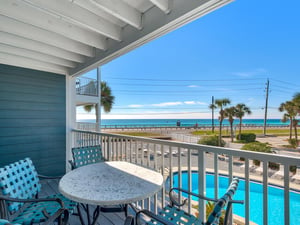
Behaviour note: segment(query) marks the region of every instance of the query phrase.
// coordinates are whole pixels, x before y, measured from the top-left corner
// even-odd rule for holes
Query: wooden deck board
[[[101,213],[96,224],[99,225],[123,225],[125,220],[125,216],[124,213],[102,213],[101,211]],[[41,180],[42,188],[42,189],[39,196],[41,197],[59,193],[58,188],[58,184],[59,180],[57,179],[53,179],[55,180]],[[80,221],[78,216],[74,215],[71,215],[69,220],[69,224],[72,225],[81,225]],[[96,206],[92,206],[93,210]]]

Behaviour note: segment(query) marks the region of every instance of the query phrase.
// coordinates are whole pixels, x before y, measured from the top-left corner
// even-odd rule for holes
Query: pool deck
[[[268,182],[271,186],[272,185],[280,187],[283,187],[283,179],[275,179],[271,177],[268,177]],[[263,176],[255,173],[255,172],[251,173],[249,176],[251,181],[254,181],[260,183],[262,182]],[[236,167],[232,175],[243,179],[245,178],[245,173],[242,173],[242,171],[237,171],[237,169]],[[291,190],[300,192],[300,184],[290,182],[290,188]],[[228,175],[228,172],[224,170],[220,170],[219,168],[219,175]],[[210,173],[214,173],[214,170],[211,168],[206,168],[206,172]],[[173,167],[172,169],[173,171],[171,172],[178,172],[178,167]],[[188,169],[187,167],[183,167],[182,166],[181,171],[187,171]],[[196,171],[199,169],[196,167],[192,167],[192,171]],[[164,173],[166,179],[167,177],[170,174]]]

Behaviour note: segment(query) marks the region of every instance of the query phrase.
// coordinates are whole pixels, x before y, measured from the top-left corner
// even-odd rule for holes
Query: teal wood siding
[[[33,161],[39,173],[47,175],[58,175],[65,173],[66,131],[66,86],[65,76],[50,73],[27,69],[0,64],[0,167],[29,156]]]

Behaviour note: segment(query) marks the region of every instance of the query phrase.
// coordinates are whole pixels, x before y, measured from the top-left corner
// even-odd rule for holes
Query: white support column
[[[74,141],[72,137],[72,129],[76,128],[76,101],[75,103],[76,94],[75,90],[76,78],[68,75],[66,75],[66,172],[70,171],[70,167],[68,163],[68,161],[72,159],[71,149]]]
[[[96,117],[97,118],[99,119],[96,122],[96,131],[102,132],[101,131],[101,70],[100,66],[98,67],[97,68],[97,74],[98,90],[98,104],[96,104],[97,109],[95,110],[97,114]]]

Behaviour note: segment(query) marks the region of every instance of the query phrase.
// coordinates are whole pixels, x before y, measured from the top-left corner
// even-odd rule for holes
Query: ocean
[[[101,122],[101,127],[105,128],[114,127],[176,127],[178,124],[182,127],[189,127],[193,126],[204,127],[208,127],[212,126],[212,119],[102,119]],[[243,119],[242,124],[246,126],[264,126],[264,119]],[[289,121],[284,123],[279,119],[267,119],[267,126],[285,126],[289,125]],[[95,120],[81,120],[77,122],[82,122],[95,123]],[[229,126],[229,122],[226,118],[223,122],[223,126]],[[213,125],[218,126],[219,122],[216,118]],[[234,125],[238,125],[240,120],[236,119],[234,121]]]

